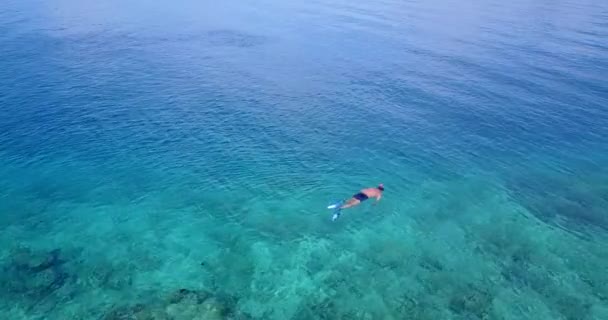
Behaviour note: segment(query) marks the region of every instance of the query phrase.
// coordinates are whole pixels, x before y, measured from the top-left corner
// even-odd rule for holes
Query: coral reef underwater
[[[269,226],[253,217],[238,224],[221,222],[215,214],[201,219],[194,207],[179,217],[192,223],[175,225],[173,218],[154,218],[154,224],[112,219],[111,234],[97,233],[100,240],[89,246],[76,246],[62,239],[45,242],[40,238],[19,236],[20,242],[4,249],[1,261],[0,313],[7,319],[166,319],[170,320],[243,319],[514,319],[602,320],[608,315],[608,254],[603,245],[606,235],[598,229],[589,230],[584,235],[559,227],[538,218],[503,190],[472,179],[463,179],[440,183],[428,182],[412,195],[417,209],[410,216],[394,215],[380,217],[372,224],[362,215],[351,214],[327,234],[311,233],[284,238],[283,229]],[[12,233],[33,234],[17,228]],[[134,225],[141,227],[139,235],[132,230]],[[125,243],[137,243],[125,250]],[[471,202],[471,193],[478,201]]]

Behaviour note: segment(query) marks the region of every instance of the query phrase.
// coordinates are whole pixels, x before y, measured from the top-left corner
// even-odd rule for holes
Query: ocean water
[[[608,320],[608,10],[608,2],[600,0],[428,1],[407,0],[329,1],[61,0],[3,0],[0,10],[0,319],[146,319],[150,320],[287,319],[463,319]],[[339,220],[332,223],[326,205],[382,182],[387,189],[381,202],[345,210]]]

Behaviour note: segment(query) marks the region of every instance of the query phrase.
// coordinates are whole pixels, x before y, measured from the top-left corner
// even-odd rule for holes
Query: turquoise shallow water
[[[228,1],[221,4],[204,1],[7,1],[0,10],[0,319],[518,319],[608,319],[608,169],[608,5],[601,1],[476,1],[468,3],[380,0],[358,3],[343,1]],[[386,185],[385,197],[376,207],[367,203],[347,211],[333,224],[326,205],[380,182]]]

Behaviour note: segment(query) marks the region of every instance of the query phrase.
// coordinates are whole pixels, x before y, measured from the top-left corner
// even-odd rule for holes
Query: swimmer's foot
[[[338,211],[334,213],[332,217],[332,221],[336,221],[339,217],[341,213],[342,212]]]
[[[341,201],[340,201],[328,206],[327,209],[336,209],[342,206],[344,202],[342,199]]]

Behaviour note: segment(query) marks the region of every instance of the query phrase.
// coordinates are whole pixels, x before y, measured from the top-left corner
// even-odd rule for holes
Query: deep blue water
[[[412,1],[380,0],[357,3],[350,1],[143,1],[7,0],[0,8],[0,264],[0,316],[9,319],[120,319],[128,306],[143,302],[152,319],[209,319],[246,317],[264,319],[608,319],[608,254],[604,244],[608,237],[608,8],[606,1]],[[383,201],[374,207],[364,203],[332,223],[326,205],[381,182],[387,187]],[[166,295],[183,288],[208,292],[216,301],[167,303]],[[224,311],[212,313],[209,305],[223,305]]]

